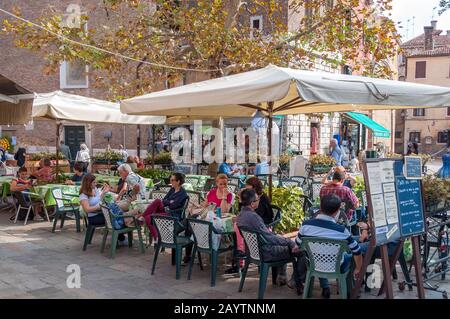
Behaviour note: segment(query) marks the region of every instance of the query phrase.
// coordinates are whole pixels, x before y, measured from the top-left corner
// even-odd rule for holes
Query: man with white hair
[[[129,164],[123,164],[118,167],[118,171],[123,181],[125,181],[127,185],[127,191],[124,196],[126,200],[119,203],[120,208],[124,211],[128,211],[130,205],[133,200],[140,199],[145,199],[145,192],[146,188],[144,178],[133,172]]]
[[[343,153],[338,143],[337,139],[335,139],[333,138],[330,142],[330,156],[334,158],[336,161],[336,166],[342,166],[343,154]]]

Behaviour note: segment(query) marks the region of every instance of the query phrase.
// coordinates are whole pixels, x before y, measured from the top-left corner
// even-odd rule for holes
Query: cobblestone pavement
[[[175,269],[171,264],[170,252],[165,252],[159,258],[154,276],[150,274],[153,257],[153,248],[148,248],[144,254],[140,254],[136,246],[132,248],[122,247],[118,249],[115,259],[108,258],[107,252],[109,247],[107,246],[104,254],[100,253],[101,232],[97,230],[92,243],[85,252],[81,251],[85,232],[76,233],[73,221],[66,222],[63,230],[57,229],[56,233],[51,233],[51,224],[38,219],[24,226],[22,221],[14,224],[9,220],[10,214],[0,212],[0,298],[131,298],[218,298],[222,299],[233,298],[256,298],[258,287],[257,269],[253,268],[249,273],[242,293],[237,293],[239,276],[224,275],[224,270],[230,261],[230,257],[220,259],[221,267],[218,271],[216,287],[212,288],[209,284],[210,269],[206,264],[204,272],[196,265],[193,271],[192,280],[187,280],[187,267],[183,267],[180,280],[175,280]],[[266,291],[265,298],[299,298],[294,291],[285,286],[281,287],[273,286],[269,278]],[[66,269],[69,264],[78,264],[81,269],[81,288],[68,289],[66,282],[69,275]],[[395,298],[415,298],[415,291],[400,291],[394,282]],[[441,294],[427,290],[427,298],[442,298]],[[377,298],[375,290],[370,293],[362,293],[361,298]],[[317,281],[313,296],[320,299],[320,290]],[[335,283],[332,287],[332,298],[338,298]],[[440,286],[450,291],[450,286],[447,278],[447,283]],[[208,259],[204,257],[202,262],[207,263]],[[399,270],[400,281],[402,276]]]

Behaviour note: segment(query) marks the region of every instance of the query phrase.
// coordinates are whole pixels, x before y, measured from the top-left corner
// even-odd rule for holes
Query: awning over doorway
[[[370,118],[366,115],[361,113],[353,112],[346,112],[345,114],[354,120],[361,124],[365,126],[373,132],[373,136],[378,137],[386,138],[390,138],[391,134],[390,131],[385,128],[381,125]]]

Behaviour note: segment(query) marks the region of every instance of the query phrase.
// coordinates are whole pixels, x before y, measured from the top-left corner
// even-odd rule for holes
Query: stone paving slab
[[[25,227],[22,223],[14,224],[9,220],[9,214],[0,214],[0,298],[66,298],[70,299],[129,298],[133,299],[152,298],[203,299],[207,298],[228,299],[232,298],[253,299],[257,297],[258,285],[258,274],[255,266],[249,269],[244,288],[242,293],[238,293],[239,275],[225,275],[224,271],[229,265],[230,257],[220,258],[215,287],[210,287],[210,273],[209,260],[206,256],[202,257],[205,271],[201,271],[197,263],[194,266],[191,281],[187,280],[188,266],[182,266],[180,280],[175,280],[175,267],[171,265],[170,249],[160,254],[154,276],[151,275],[151,267],[154,255],[153,248],[147,248],[145,254],[141,254],[136,246],[132,248],[120,247],[117,251],[115,259],[109,259],[109,241],[103,254],[100,253],[101,231],[97,230],[92,243],[85,252],[81,250],[85,232],[76,233],[74,221],[67,221],[63,229],[57,229],[56,233],[51,233],[51,223],[43,221],[31,221]],[[273,286],[269,277],[264,298],[291,298],[296,299],[301,298],[292,290],[286,287]],[[66,269],[69,264],[79,264],[81,271],[81,288],[68,289],[66,282],[69,275]],[[393,288],[396,299],[416,298],[416,291],[400,291],[395,281]],[[361,293],[361,298],[366,299],[383,298],[377,296],[377,289],[367,293]],[[441,292],[426,290],[427,298],[442,298]],[[449,279],[445,281],[433,281],[450,292]],[[320,288],[316,280],[313,297],[320,298]],[[336,293],[336,284],[331,280],[332,298],[340,298]],[[401,271],[399,271],[399,280],[403,280]],[[288,274],[293,271],[288,267]]]

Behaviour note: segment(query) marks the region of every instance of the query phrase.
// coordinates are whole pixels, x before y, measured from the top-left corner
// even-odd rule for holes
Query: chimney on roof
[[[450,39],[450,30],[447,30],[447,37],[449,37]]]
[[[425,36],[424,43],[424,48],[426,51],[431,50],[433,50],[434,46],[433,39],[433,26],[425,26],[424,29],[424,38]]]
[[[432,28],[433,26],[433,30],[436,30],[437,28],[437,22],[439,21],[435,20],[432,20],[431,23]]]

